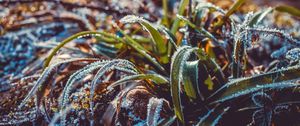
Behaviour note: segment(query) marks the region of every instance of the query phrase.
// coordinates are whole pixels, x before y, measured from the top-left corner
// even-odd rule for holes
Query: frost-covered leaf
[[[253,94],[251,100],[252,98],[253,103],[257,106],[259,107],[263,107],[267,105],[270,106],[273,104],[272,98],[267,94],[262,92],[258,92],[258,93]]]
[[[106,72],[109,72],[116,69],[116,67],[119,67],[123,69],[118,69],[124,72],[131,71],[133,72],[130,74],[136,74],[138,73],[136,69],[135,68],[134,63],[133,65],[130,61],[121,59],[115,59],[110,61],[105,64],[98,70],[91,83],[90,90],[90,109],[93,117],[94,113],[94,103],[92,99],[94,99],[94,95],[96,88],[97,84],[100,84],[97,82],[101,82],[104,81],[99,78],[103,77]]]
[[[179,7],[178,13],[179,15],[183,15],[184,11],[186,8],[186,6],[188,6],[190,0],[181,0]],[[178,30],[180,22],[180,20],[176,18],[172,25],[171,29],[171,33],[175,35]]]
[[[296,39],[295,40],[292,36],[285,32],[281,30],[279,30],[275,28],[270,28],[259,26],[255,26],[257,27],[245,27],[243,32],[239,34],[241,35],[239,36],[245,36],[249,35],[246,33],[258,33],[260,35],[271,36],[269,35],[275,36],[281,38],[282,38],[287,42],[292,45],[296,46],[300,46],[300,41]]]
[[[200,117],[200,121],[197,124],[197,126],[214,126],[218,125],[219,122],[222,117],[230,108],[228,107],[225,108],[221,107],[218,107],[214,108],[210,110],[202,117]]]
[[[263,89],[279,89],[292,87],[296,87],[298,85],[292,84],[287,84],[283,82],[299,79],[300,74],[299,69],[300,71],[300,66],[293,66],[295,67],[290,67],[286,69],[279,70],[274,72],[270,72],[265,74],[256,75],[251,77],[247,77],[234,80],[226,84],[217,91],[211,96],[210,95],[210,100],[214,99],[214,98],[218,99],[213,103],[223,102],[230,99],[235,98]]]
[[[270,7],[264,10],[262,10],[254,14],[254,15],[249,23],[250,28],[251,27],[260,23],[267,15],[268,14],[272,12],[273,10],[274,9]]]
[[[159,26],[158,29],[159,30],[164,33],[168,41],[168,45],[166,46],[168,46],[167,51],[168,51],[167,53],[168,57],[171,57],[171,54],[172,52],[177,50],[177,43],[176,45],[177,40],[175,36],[174,37],[174,33],[173,35],[170,30],[163,26]]]
[[[255,111],[252,116],[252,120],[251,124],[253,124],[259,126],[271,126],[272,117],[273,113],[272,110],[262,109]]]
[[[202,94],[198,94],[201,92],[199,90],[198,75],[199,77],[198,72],[198,65],[199,61],[189,61],[191,62],[186,62],[183,71],[183,78],[184,86],[183,86],[186,93],[188,97],[193,98],[191,99],[196,99],[197,96],[201,96],[202,100],[203,98]]]
[[[133,48],[139,53],[142,55],[148,60],[155,65],[156,68],[160,70],[160,71],[164,73],[165,71],[164,67],[157,61],[157,59],[148,54],[149,52],[141,45],[133,39],[122,30],[116,25],[114,26],[125,36],[126,40],[126,44],[130,45]]]
[[[105,32],[89,31],[82,31],[84,32],[80,32],[73,35],[65,39],[54,48],[52,50],[44,63],[44,69],[49,66],[50,63],[55,54],[66,44],[72,41],[72,40],[81,38],[91,36],[98,36],[96,37],[108,36],[117,40],[119,39],[115,36]]]
[[[29,99],[39,91],[42,91],[42,87],[47,87],[43,84],[45,84],[45,82],[49,76],[52,71],[59,66],[66,63],[82,61],[96,61],[100,59],[86,58],[75,58],[73,59],[72,59],[64,61],[59,62],[52,65],[46,68],[40,76],[39,78],[31,89],[27,95],[24,99],[19,106],[19,108],[23,107]],[[38,94],[42,94],[41,92]]]
[[[164,84],[169,83],[169,80],[168,80],[164,77],[158,74],[136,74],[138,75],[133,75],[127,76],[113,83],[107,87],[108,90],[112,90],[115,87],[123,83],[134,80],[138,80],[149,79],[153,81],[154,83],[159,84]]]
[[[214,5],[214,4],[207,2],[201,2],[196,6],[195,11],[195,13],[197,13],[203,10],[204,9],[209,9],[220,12],[221,13],[225,15],[226,13],[223,9],[219,7]]]
[[[90,90],[91,90],[90,98],[93,99],[93,96],[97,80],[106,72],[110,70],[116,69],[120,70],[124,72],[134,73],[138,73],[137,72],[134,67],[133,64],[126,60],[119,59],[115,59],[110,61],[109,60],[105,60],[92,63],[77,71],[70,76],[67,82],[59,99],[60,108],[61,112],[69,103],[69,97],[74,87],[74,83],[82,79],[87,75],[98,69],[100,69],[99,70],[92,81],[91,84]],[[61,123],[61,125],[65,125],[66,119],[66,115],[64,116],[62,116]],[[92,99],[90,105],[91,106],[93,106]]]
[[[277,58],[277,59],[281,58],[286,54],[288,50],[291,46],[287,45],[285,46],[284,46],[280,48],[277,50],[275,50],[275,51],[271,53],[271,57],[273,58]]]
[[[132,15],[128,15],[124,17],[120,20],[120,22],[125,23],[138,23],[142,25],[150,34],[153,40],[155,47],[155,51],[157,51],[160,56],[161,54],[163,63],[169,62],[166,54],[167,48],[166,48],[164,40],[162,36],[159,32],[158,29],[149,22],[141,17],[136,16]]]
[[[170,79],[172,99],[173,101],[175,113],[178,118],[181,122],[184,122],[183,111],[182,113],[181,96],[180,98],[181,90],[181,83],[183,78],[182,75],[185,64],[192,52],[196,50],[198,48],[194,48],[187,46],[183,46],[176,51],[172,57],[171,66],[171,70]]]
[[[162,109],[163,105],[163,101],[164,103],[163,99],[162,99],[151,97],[149,100],[148,104],[147,105],[147,117],[146,121],[148,126],[157,126],[158,122],[160,118],[160,113]]]

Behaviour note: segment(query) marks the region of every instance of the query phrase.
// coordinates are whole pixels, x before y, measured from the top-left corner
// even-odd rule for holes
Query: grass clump
[[[261,125],[266,126],[295,125],[299,124],[299,114],[300,97],[299,90],[300,68],[299,59],[300,35],[296,29],[300,29],[300,25],[280,27],[284,21],[276,19],[281,16],[289,16],[291,24],[299,22],[299,9],[285,5],[266,8],[257,6],[261,11],[246,13],[242,12],[245,3],[254,4],[244,0],[238,0],[227,10],[212,3],[187,0],[180,0],[177,11],[171,11],[176,2],[163,0],[161,4],[155,4],[147,9],[145,5],[138,8],[147,11],[152,8],[163,14],[159,16],[151,15],[149,11],[144,13],[149,16],[142,17],[140,13],[133,14],[124,10],[117,10],[95,6],[91,3],[83,4],[77,4],[70,2],[58,2],[65,12],[69,7],[74,9],[83,7],[99,15],[99,10],[105,10],[103,18],[107,20],[91,19],[94,15],[87,13],[79,12],[87,18],[82,19],[71,12],[73,16],[68,19],[78,23],[75,27],[82,27],[76,34],[64,36],[61,42],[56,43],[52,40],[42,43],[37,42],[27,47],[35,49],[35,56],[20,74],[13,75],[6,73],[11,78],[1,77],[9,81],[0,86],[1,91],[0,114],[0,125],[24,125],[28,124],[49,125],[69,125],[74,123],[78,125],[189,125],[205,126],[210,125]],[[7,27],[5,32],[0,39],[11,36],[11,27]],[[32,14],[32,18],[47,17],[49,14],[37,16]],[[64,19],[51,11],[51,16]],[[40,10],[25,11],[35,14]],[[37,6],[46,6],[42,3],[36,2]],[[295,28],[287,33],[289,27]],[[30,33],[32,38],[38,38]],[[26,6],[27,2],[20,4]],[[33,27],[29,22],[28,26]]]

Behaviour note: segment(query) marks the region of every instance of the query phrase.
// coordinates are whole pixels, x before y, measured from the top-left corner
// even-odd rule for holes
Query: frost
[[[67,63],[73,62],[75,61],[88,59],[86,58],[75,58],[73,59],[72,59],[56,63],[52,65],[45,69],[41,75],[41,76],[36,82],[32,89],[30,90],[28,94],[24,99],[19,106],[19,108],[20,108],[25,105],[28,100],[37,92],[39,86],[40,88],[42,84],[43,85],[46,79],[53,70],[60,65]],[[96,60],[95,58],[94,60]]]
[[[106,72],[114,70],[117,67],[115,66],[124,67],[122,68],[126,69],[126,67],[130,67],[133,68],[133,70],[137,70],[135,69],[134,69],[134,65],[130,62],[126,60],[116,59],[114,60],[113,60],[105,64],[99,69],[91,83],[90,90],[91,90],[90,93],[90,106],[91,114],[94,115],[94,104],[92,98],[93,100],[95,90],[97,83],[100,79],[100,77],[102,77]]]
[[[201,2],[199,3],[198,4],[195,9],[198,11],[202,9],[207,9],[205,8],[209,9],[212,8],[221,13],[224,15],[227,13],[222,9],[219,7],[214,5],[214,4],[207,2]]]
[[[88,37],[102,37],[102,35],[97,33],[93,33],[95,34],[87,34],[78,36],[77,39],[85,38]]]
[[[300,41],[299,41],[295,39],[291,36],[285,32],[281,30],[279,30],[275,28],[270,28],[258,26],[254,26],[256,27],[251,28],[253,27],[246,27],[245,30],[246,30],[253,33],[257,33],[261,35],[269,35],[267,36],[271,35],[276,36],[280,38],[284,38],[289,44],[297,46],[300,46]]]
[[[230,100],[234,98],[238,98],[238,97],[252,93],[263,89],[272,90],[278,90],[288,88],[296,87],[299,85],[292,83],[286,83],[283,82],[279,83],[274,83],[262,85],[258,85],[255,87],[239,91],[222,98],[223,99],[220,99],[212,103],[224,102]]]
[[[37,112],[35,108],[25,111],[17,110],[16,112],[12,112],[6,115],[1,115],[0,118],[0,125],[18,125],[24,123],[24,122],[35,121],[37,118],[38,117]]]
[[[261,92],[260,92],[253,94],[252,99],[252,100],[256,106],[261,107],[265,106],[267,103],[268,105],[272,104],[272,99],[268,94]]]
[[[95,70],[103,66],[107,61],[100,61],[93,63],[77,71],[73,74],[72,74],[67,82],[59,99],[60,108],[61,110],[65,108],[66,104],[68,104],[70,93],[72,89],[73,83],[78,80],[84,78],[84,76],[85,76]],[[63,115],[61,121],[61,125],[65,125],[66,117],[66,115]]]
[[[163,99],[162,99],[151,97],[149,100],[149,101],[147,105],[147,117],[146,121],[148,126],[156,126],[158,121],[160,117],[160,113],[162,109],[163,103]]]
[[[200,118],[200,120],[197,125],[199,125],[203,123],[215,110],[215,108],[210,110],[204,115],[204,116]]]
[[[229,107],[228,107],[224,109],[222,113],[221,112],[213,122],[211,125],[212,126],[216,126],[219,122],[219,121],[226,112],[227,110],[228,112]]]
[[[281,47],[281,48],[277,50],[272,53],[271,52],[271,57],[274,58],[279,58],[283,56],[284,56],[284,53],[285,55],[289,47],[290,49],[290,46],[289,46],[285,46]]]
[[[299,61],[300,59],[300,48],[295,48],[290,50],[286,53],[285,57],[290,60],[293,61]]]
[[[259,125],[264,126],[270,126],[271,124],[273,112],[270,110],[261,109],[256,111],[255,111],[252,116],[252,120],[251,124]]]
[[[133,15],[128,15],[126,16],[121,19],[120,18],[120,22],[125,23],[134,23],[142,21],[141,22],[147,21],[141,17]]]
[[[99,69],[98,73],[95,76],[90,88],[91,88],[91,93],[90,97],[92,98],[93,96],[96,84],[95,84],[98,79],[106,72],[109,70],[115,69],[123,70],[126,72],[138,73],[137,72],[137,71],[132,63],[126,60],[117,59],[115,60],[110,61],[108,60],[98,61],[90,64],[72,74],[67,82],[59,99],[60,106],[61,110],[68,104],[69,100],[70,93],[73,88],[73,84],[77,81],[84,78],[86,75],[97,69]],[[66,114],[65,116],[62,116],[61,123],[63,125],[65,125]],[[93,106],[92,100],[90,104],[90,106]],[[93,110],[93,107],[91,107],[91,110]]]

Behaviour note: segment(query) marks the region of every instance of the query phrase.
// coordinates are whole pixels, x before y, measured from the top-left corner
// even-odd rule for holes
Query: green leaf
[[[214,4],[207,2],[202,2],[200,3],[196,6],[195,13],[197,13],[203,10],[204,9],[209,9],[215,11],[217,11],[225,15],[226,14],[225,11],[217,6],[214,5]]]
[[[184,89],[188,97],[190,97],[192,99],[196,99],[197,95],[197,93],[195,89],[198,89],[198,75],[199,77],[198,72],[198,65],[199,61],[197,60],[198,61],[194,61],[186,62],[183,70],[183,75]]]
[[[176,42],[177,40],[175,36],[174,37],[174,33],[173,35],[169,30],[168,28],[167,30],[167,28],[163,26],[159,26],[158,29],[159,30],[165,34],[169,42],[169,45],[175,49],[176,51],[177,47]]]
[[[276,7],[275,8],[276,11],[288,13],[294,16],[300,17],[300,10],[297,8],[291,6],[285,5],[281,5]]]
[[[116,25],[113,26],[115,27],[125,36],[126,40],[125,43],[126,41],[126,45],[127,44],[133,48],[139,53],[142,55],[148,60],[156,66],[156,68],[157,68],[162,72],[165,74],[166,72],[165,70],[161,65],[155,58],[148,54],[150,52],[147,52],[147,50],[132,38],[129,35],[125,34],[125,32]]]
[[[260,12],[255,13],[253,17],[249,23],[250,28],[251,27],[257,24],[263,20],[263,18],[265,18],[267,14],[268,14],[273,11],[273,8],[269,7],[269,8],[265,10],[261,10]]]
[[[181,97],[180,98],[181,91],[181,84],[183,77],[183,70],[185,69],[185,65],[189,57],[192,53],[194,51],[198,49],[187,46],[183,46],[176,51],[172,57],[171,68],[170,81],[171,87],[171,91],[175,114],[179,120],[183,123],[184,123],[183,110],[182,112]]]
[[[224,74],[221,68],[213,59],[206,55],[205,54],[202,50],[198,50],[198,55],[201,61],[206,67],[210,74],[215,76],[221,84],[225,84],[227,81],[227,79],[226,79]],[[221,86],[222,85],[219,85],[215,86],[215,88],[217,88]],[[208,79],[207,81],[209,81]]]
[[[185,22],[186,23],[192,28],[203,34],[207,37],[211,39],[215,42],[218,42],[218,40],[210,33],[203,28],[201,26],[200,28],[198,27],[187,19],[180,15],[177,15],[177,18]]]
[[[122,39],[121,39],[116,36],[109,33],[97,31],[82,31],[84,32],[80,32],[73,35],[64,40],[60,43],[54,48],[53,48],[51,52],[44,63],[44,64],[43,70],[45,70],[45,68],[49,66],[49,64],[54,56],[59,50],[61,48],[66,44],[70,42],[72,42],[72,40],[80,38],[87,36],[93,36],[102,37],[104,36],[112,38],[116,40],[116,41],[120,41],[123,42]]]
[[[162,0],[163,14],[162,20],[162,24],[169,28],[170,27],[170,23],[168,19],[168,0]]]
[[[224,15],[223,20],[221,20],[215,24],[216,29],[217,28],[223,25],[225,21],[225,19],[228,19],[241,5],[247,0],[237,0],[232,7],[228,10],[226,14]]]
[[[176,38],[167,28],[163,26],[159,26],[158,29],[165,34],[168,40],[167,51],[167,55],[170,59],[171,55],[172,52],[177,50],[177,46],[176,43],[177,39]]]
[[[155,52],[156,50],[158,54],[162,56],[162,62],[164,63],[168,63],[167,53],[167,49],[162,36],[159,32],[156,27],[155,27],[149,22],[141,17],[136,16],[132,15],[128,15],[124,17],[120,20],[120,22],[125,23],[138,23],[144,27],[150,34],[153,40],[155,47]]]
[[[246,0],[237,0],[234,4],[227,12],[225,15],[226,19],[227,18],[235,12]]]
[[[164,77],[158,74],[137,74],[139,75],[135,75],[127,76],[115,82],[106,88],[108,88],[110,90],[119,85],[126,82],[134,80],[139,80],[148,79],[153,81],[154,83],[159,84],[165,84],[170,82]]]
[[[189,2],[189,0],[181,0],[179,7],[178,13],[179,15],[183,15],[185,9]],[[180,21],[178,18],[176,18],[172,26],[171,31],[172,34],[176,35],[176,33],[179,27]]]
[[[228,100],[235,97],[235,96],[239,96],[247,94],[248,92],[252,92],[257,90],[259,89],[276,87],[276,89],[278,85],[278,88],[287,86],[289,85],[279,85],[282,84],[278,82],[292,81],[291,80],[299,79],[300,77],[300,66],[293,66],[295,67],[290,67],[286,69],[280,70],[273,72],[257,75],[251,77],[247,77],[239,79],[234,80],[228,83],[219,89],[212,95],[209,97],[209,101],[212,101],[213,99],[217,99],[214,103],[220,102],[226,100]]]

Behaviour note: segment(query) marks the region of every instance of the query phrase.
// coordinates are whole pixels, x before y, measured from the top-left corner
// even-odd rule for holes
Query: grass
[[[300,74],[299,51],[300,45],[299,24],[299,9],[286,5],[265,8],[257,6],[259,11],[247,13],[240,11],[245,8],[244,4],[254,4],[244,0],[238,0],[227,10],[212,3],[187,0],[180,1],[176,11],[171,11],[176,2],[162,0],[160,5],[152,5],[157,11],[161,10],[162,16],[142,17],[138,13],[134,15],[125,11],[106,8],[104,20],[96,19],[82,19],[83,27],[96,27],[91,31],[80,30],[71,36],[64,36],[62,41],[54,44],[49,42],[42,46],[37,46],[38,42],[29,46],[34,49],[32,62],[28,61],[21,73],[11,74],[7,71],[2,78],[8,82],[0,85],[0,111],[0,125],[69,125],[74,123],[80,125],[159,125],[163,126],[174,125],[197,125],[201,126],[214,125],[259,125],[268,126],[295,125],[299,124],[299,107],[300,103],[299,84]],[[71,3],[60,3],[62,7],[84,7],[91,10],[105,9],[90,5]],[[1,49],[12,48],[26,40],[19,38],[9,43],[0,45]],[[10,40],[14,34],[7,28],[0,39]],[[6,66],[18,61],[11,60],[1,57]],[[89,15],[89,11],[80,13],[91,18],[99,15]],[[29,13],[35,13],[42,10],[24,10]],[[116,18],[111,15],[122,15],[122,18]],[[139,9],[150,10],[144,6],[140,6]],[[46,29],[46,33],[50,35],[51,29]],[[288,21],[282,19],[281,17],[289,17]],[[27,2],[20,4],[26,7]],[[29,23],[27,28],[34,27]],[[104,25],[97,26],[100,22]],[[106,9],[112,9],[111,13]],[[144,12],[148,14],[152,12]]]

